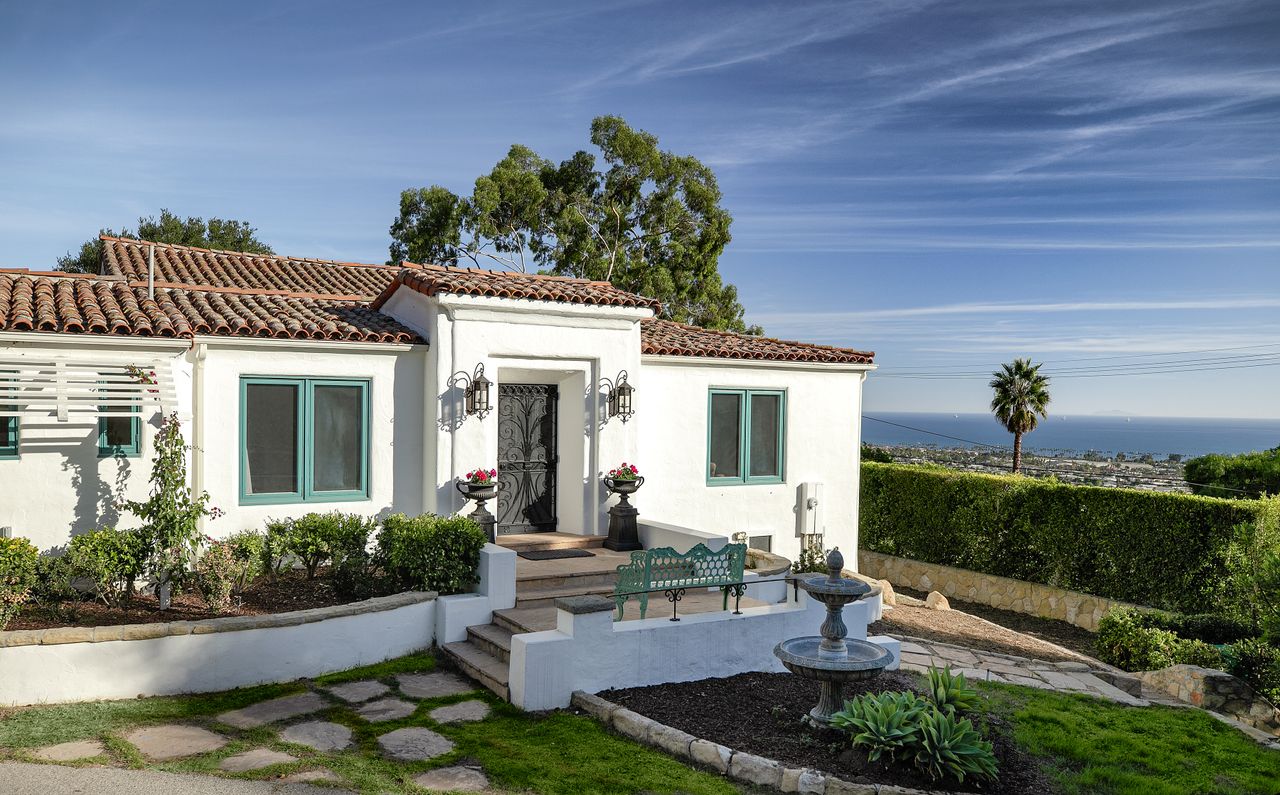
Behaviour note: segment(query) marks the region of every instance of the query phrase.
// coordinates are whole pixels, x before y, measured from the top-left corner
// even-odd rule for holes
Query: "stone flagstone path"
[[[289,754],[264,748],[257,748],[226,758],[219,763],[219,769],[230,772],[244,772],[263,768],[279,764],[284,764],[297,761],[297,758]]]
[[[305,693],[298,695],[274,699],[218,715],[217,721],[242,729],[250,729],[269,723],[278,722],[318,711],[329,706],[329,702],[317,693]]]
[[[1052,690],[1086,693],[1133,706],[1145,706],[1153,701],[1168,703],[1172,700],[1143,691],[1140,679],[1099,663],[1095,668],[1084,662],[1050,662],[976,650],[944,643],[909,637],[901,637],[901,664],[903,669],[924,672],[931,667],[950,667],[953,673],[962,673],[970,680],[1002,682]]]
[[[325,721],[310,721],[288,727],[279,733],[282,741],[307,746],[317,751],[324,752],[343,750],[352,744],[352,731],[345,726]]]
[[[389,758],[405,761],[420,761],[437,757],[454,750],[454,743],[446,738],[428,729],[419,727],[406,727],[384,734],[378,738],[378,743]]]

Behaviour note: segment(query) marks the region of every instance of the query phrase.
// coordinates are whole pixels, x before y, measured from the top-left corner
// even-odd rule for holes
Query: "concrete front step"
[[[443,650],[463,672],[505,700],[509,700],[509,663],[490,654],[484,649],[469,641],[444,644]]]
[[[550,533],[537,533],[502,535],[498,537],[497,543],[501,546],[517,551],[530,551],[572,549],[576,548],[585,549],[603,548],[605,536],[588,536],[556,532]]]
[[[601,586],[613,587],[617,581],[617,573],[616,566],[592,571],[546,573],[517,575],[517,593],[523,595],[540,590],[553,589],[583,588]]]
[[[512,629],[494,624],[483,625],[471,626],[467,628],[468,641],[483,650],[490,655],[504,662],[510,662],[511,639],[514,633]]]
[[[611,596],[614,592],[614,586],[606,584],[599,585],[572,585],[554,588],[517,589],[516,608],[545,607],[553,607],[556,599],[564,597],[593,594],[594,595]]]

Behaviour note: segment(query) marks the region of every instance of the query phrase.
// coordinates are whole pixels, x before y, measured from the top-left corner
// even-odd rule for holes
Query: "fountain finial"
[[[828,579],[831,581],[837,581],[841,579],[841,573],[844,567],[844,559],[838,548],[834,547],[828,554],[826,558],[826,564],[828,572]]]

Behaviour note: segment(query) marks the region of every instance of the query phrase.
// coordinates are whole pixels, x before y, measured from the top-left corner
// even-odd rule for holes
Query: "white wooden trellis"
[[[83,418],[148,416],[151,409],[167,415],[177,409],[176,391],[170,361],[146,356],[127,359],[53,356],[47,353],[34,354],[0,351],[0,416],[55,416],[59,422],[69,422],[72,414],[91,415]],[[132,372],[135,367],[149,379],[154,372],[154,383],[147,383]]]

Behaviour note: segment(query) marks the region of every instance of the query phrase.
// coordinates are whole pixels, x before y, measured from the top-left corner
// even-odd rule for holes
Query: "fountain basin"
[[[801,677],[821,681],[855,681],[875,677],[892,662],[892,654],[882,647],[868,641],[844,639],[846,651],[843,657],[828,655],[821,647],[824,638],[817,636],[805,636],[785,640],[775,646],[774,653],[788,670]]]

